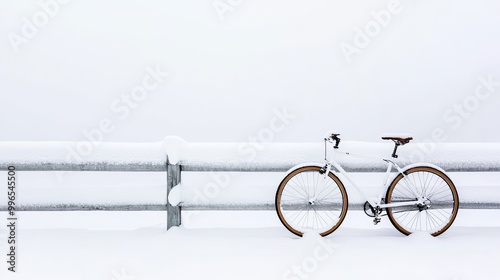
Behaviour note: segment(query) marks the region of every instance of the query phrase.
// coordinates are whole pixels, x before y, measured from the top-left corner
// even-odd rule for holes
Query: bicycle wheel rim
[[[421,199],[425,202],[425,206],[421,205],[399,207],[387,209],[388,215],[393,225],[401,232],[406,235],[416,232],[427,232],[434,236],[440,235],[450,227],[457,215],[459,203],[458,194],[454,185],[447,175],[436,169],[429,167],[414,167],[405,172],[405,178],[400,174],[395,179],[391,185],[387,193],[386,198],[387,203],[414,201]],[[414,192],[410,186],[415,186]],[[417,192],[418,197],[413,193]]]
[[[343,186],[339,179],[332,172],[326,176],[319,173],[320,167],[314,166],[308,166],[296,170],[290,173],[281,183],[276,195],[276,209],[279,217],[284,226],[296,235],[301,236],[306,232],[314,232],[324,236],[328,235],[336,229],[341,223],[345,217],[347,209],[347,195]]]

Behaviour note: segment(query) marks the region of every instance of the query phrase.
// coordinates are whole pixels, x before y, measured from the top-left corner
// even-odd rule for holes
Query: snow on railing
[[[324,147],[322,142],[310,143],[188,143],[177,137],[167,137],[164,142],[142,143],[103,143],[81,142],[0,142],[0,170],[7,170],[8,165],[15,165],[18,170],[37,171],[166,171],[166,154],[172,165],[181,164],[183,171],[283,171],[297,164],[305,162],[322,162],[324,157]],[[404,165],[415,162],[426,162],[435,164],[450,172],[473,172],[500,171],[500,143],[411,143],[398,148],[399,157],[396,161]],[[390,158],[393,147],[392,142],[364,142],[342,141],[339,150],[359,154]],[[385,163],[377,159],[370,159],[341,155],[336,159],[347,171],[358,172],[385,171]]]
[[[130,205],[130,202],[110,205],[61,204],[57,205],[21,205],[22,210],[168,210],[168,227],[180,224],[181,208],[192,210],[214,209],[247,210],[269,210],[273,208],[272,202],[255,199],[248,203],[238,204],[242,201],[227,205],[194,204],[184,203],[179,191],[182,172],[190,171],[203,172],[284,172],[296,165],[306,162],[322,163],[324,156],[324,146],[322,142],[312,143],[188,143],[177,137],[167,137],[163,142],[147,143],[52,142],[0,142],[0,169],[5,170],[12,164],[18,171],[122,171],[167,172],[167,205]],[[425,162],[437,165],[449,172],[500,172],[500,143],[411,143],[398,148],[399,159],[394,160],[401,165],[417,162]],[[369,155],[381,158],[390,158],[394,143],[387,141],[374,143],[347,141],[341,141],[339,151]],[[385,171],[386,164],[379,159],[369,159],[341,154],[336,159],[348,172],[376,172]],[[483,207],[492,208],[500,207],[498,202],[487,202]]]
[[[322,163],[324,158],[324,146],[322,142],[314,143],[187,143],[178,138],[169,138],[165,144],[166,150],[172,164],[181,164],[184,171],[285,171],[298,164],[306,162]],[[495,171],[500,172],[500,143],[411,143],[398,148],[399,157],[395,161],[403,166],[411,163],[420,162],[432,163],[439,166],[449,172],[480,172]],[[394,145],[391,141],[387,141],[379,143],[365,142],[343,141],[340,145],[339,151],[350,152],[351,156],[339,154],[336,159],[347,171],[356,172],[366,172],[385,171],[386,165],[380,158],[390,158]],[[374,159],[354,156],[352,154],[372,155],[379,158]],[[329,153],[333,150],[329,147]]]
[[[94,142],[82,141],[84,142],[0,142],[0,170],[7,170],[8,165],[15,165],[17,170],[32,171],[165,171],[165,152],[161,142],[151,143],[116,143]]]

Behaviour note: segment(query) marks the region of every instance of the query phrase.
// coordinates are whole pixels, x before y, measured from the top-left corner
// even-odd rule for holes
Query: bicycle
[[[301,236],[306,232],[312,231],[318,233],[322,236],[327,236],[337,229],[343,221],[346,215],[348,207],[348,198],[344,185],[337,175],[332,172],[334,167],[357,190],[366,201],[364,205],[364,212],[373,219],[375,225],[381,221],[381,216],[388,216],[393,226],[402,233],[406,235],[419,231],[427,232],[434,236],[438,236],[447,230],[456,218],[459,206],[459,199],[457,191],[452,181],[441,168],[431,164],[413,164],[402,168],[391,159],[387,158],[382,158],[387,164],[384,182],[377,198],[370,198],[350,179],[348,174],[335,160],[335,153],[353,154],[339,150],[340,138],[338,133],[331,133],[325,140],[325,165],[315,165],[297,166],[290,171],[282,181],[277,190],[275,200],[276,211],[281,222],[289,231],[296,235]],[[397,149],[413,140],[412,136],[390,135],[381,137],[385,140],[392,140],[395,144],[391,158],[398,158]],[[327,143],[333,144],[334,152],[329,161],[327,157]],[[393,167],[398,171],[391,180],[390,174]],[[375,158],[367,155],[355,155],[357,156]]]

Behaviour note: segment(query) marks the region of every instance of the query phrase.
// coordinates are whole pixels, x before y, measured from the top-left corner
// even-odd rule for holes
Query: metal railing
[[[183,172],[285,172],[297,164],[314,160],[321,163],[321,144],[284,144],[276,143],[270,144],[268,151],[261,151],[262,158],[243,157],[235,148],[236,143],[216,144],[192,144],[183,151],[186,156],[176,156],[177,162],[171,163],[167,154],[158,143],[146,144],[104,144],[96,150],[97,155],[92,155],[78,159],[68,157],[62,150],[62,146],[76,143],[47,144],[41,143],[30,144],[30,142],[24,143],[20,146],[5,142],[0,144],[0,170],[7,170],[8,166],[15,166],[17,171],[106,171],[129,172],[166,172],[166,189],[167,195],[166,204],[142,205],[119,204],[107,205],[88,205],[70,204],[48,205],[19,205],[16,210],[23,211],[80,211],[84,210],[135,211],[150,210],[167,211],[167,228],[181,224],[181,210],[274,210],[274,204],[265,203],[218,205],[202,205],[181,203],[174,206],[170,204],[168,197],[172,189],[180,183]],[[473,144],[462,144],[455,147],[440,143],[446,148],[446,152],[459,154],[450,159],[435,153],[423,159],[427,162],[434,163],[449,172],[500,172],[500,144],[488,144],[491,150],[485,149],[484,146],[478,151],[467,152],[467,148],[475,150]],[[349,172],[385,172],[385,165],[381,163],[338,160],[340,164]],[[466,203],[461,204],[461,208],[500,208],[500,202]],[[134,156],[123,155],[124,148],[136,150]],[[273,150],[281,145],[288,145],[288,149]],[[199,151],[210,150],[212,154],[207,156]],[[375,142],[375,150],[380,150],[381,144]],[[390,145],[383,145],[384,150],[388,153]],[[58,155],[52,160],[51,149]],[[276,155],[282,159],[269,160]],[[5,211],[7,207],[1,206],[0,210]],[[222,156],[218,157],[218,148]],[[412,153],[411,148],[406,155]],[[228,158],[236,158],[229,162]],[[10,149],[15,152],[5,152]],[[410,161],[400,163],[404,165]],[[353,207],[360,208],[360,204]]]

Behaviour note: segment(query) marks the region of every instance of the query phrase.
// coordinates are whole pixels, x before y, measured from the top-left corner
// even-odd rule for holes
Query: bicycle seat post
[[[392,155],[390,155],[394,158],[398,158],[398,157],[397,153],[396,155],[397,149],[398,148],[400,144],[398,142],[394,141],[395,143],[394,149]]]

